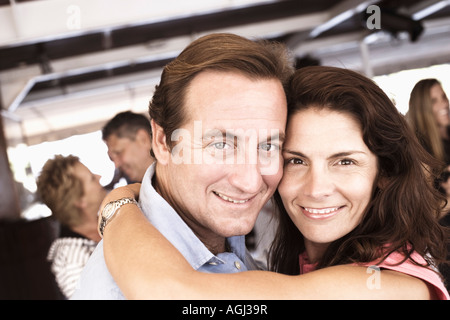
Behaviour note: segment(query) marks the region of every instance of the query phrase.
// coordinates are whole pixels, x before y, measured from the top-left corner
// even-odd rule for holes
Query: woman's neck
[[[72,227],[72,230],[79,234],[80,234],[87,238],[96,242],[98,242],[102,239],[98,233],[97,228],[97,224],[95,223],[84,223],[80,225],[75,227]]]
[[[449,140],[448,127],[449,126],[440,126],[439,128],[439,132],[442,139]]]
[[[305,244],[306,252],[308,256],[309,263],[317,263],[323,256],[325,252],[328,247],[329,243],[315,243],[305,239]]]

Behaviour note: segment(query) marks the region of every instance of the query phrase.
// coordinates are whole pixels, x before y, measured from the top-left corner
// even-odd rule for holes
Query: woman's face
[[[348,114],[322,109],[310,108],[291,115],[286,132],[286,139],[283,149],[283,154],[285,162],[283,177],[279,186],[279,192],[289,216],[305,238],[305,243],[307,250],[312,246],[323,249],[331,242],[341,238],[355,228],[360,222],[371,197],[377,175],[377,158],[368,148],[363,140],[360,124]]]
[[[447,97],[440,84],[436,84],[431,87],[430,91],[430,95],[432,106],[433,113],[439,127],[444,127],[450,125],[449,114],[449,101]]]

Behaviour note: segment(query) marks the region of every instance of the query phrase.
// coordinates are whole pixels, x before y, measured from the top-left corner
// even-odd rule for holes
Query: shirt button
[[[219,264],[216,262],[209,262],[210,265],[214,265],[215,266]]]
[[[235,266],[239,271],[241,268],[241,266],[239,262],[237,261],[236,260],[234,264]]]

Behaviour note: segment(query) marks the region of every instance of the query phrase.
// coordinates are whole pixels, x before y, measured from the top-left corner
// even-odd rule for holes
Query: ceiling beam
[[[295,51],[299,45],[306,41],[316,38],[323,33],[335,27],[356,14],[359,14],[367,9],[371,5],[379,2],[381,0],[346,0],[341,2],[340,2],[326,11],[321,22],[306,32],[299,32],[291,36],[286,42],[288,47]]]

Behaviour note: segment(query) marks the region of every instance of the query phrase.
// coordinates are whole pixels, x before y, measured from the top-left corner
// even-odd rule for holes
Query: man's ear
[[[171,152],[167,145],[166,140],[166,136],[164,131],[162,127],[160,126],[152,119],[151,121],[152,131],[152,149],[158,162],[164,165],[168,164],[171,154]]]

